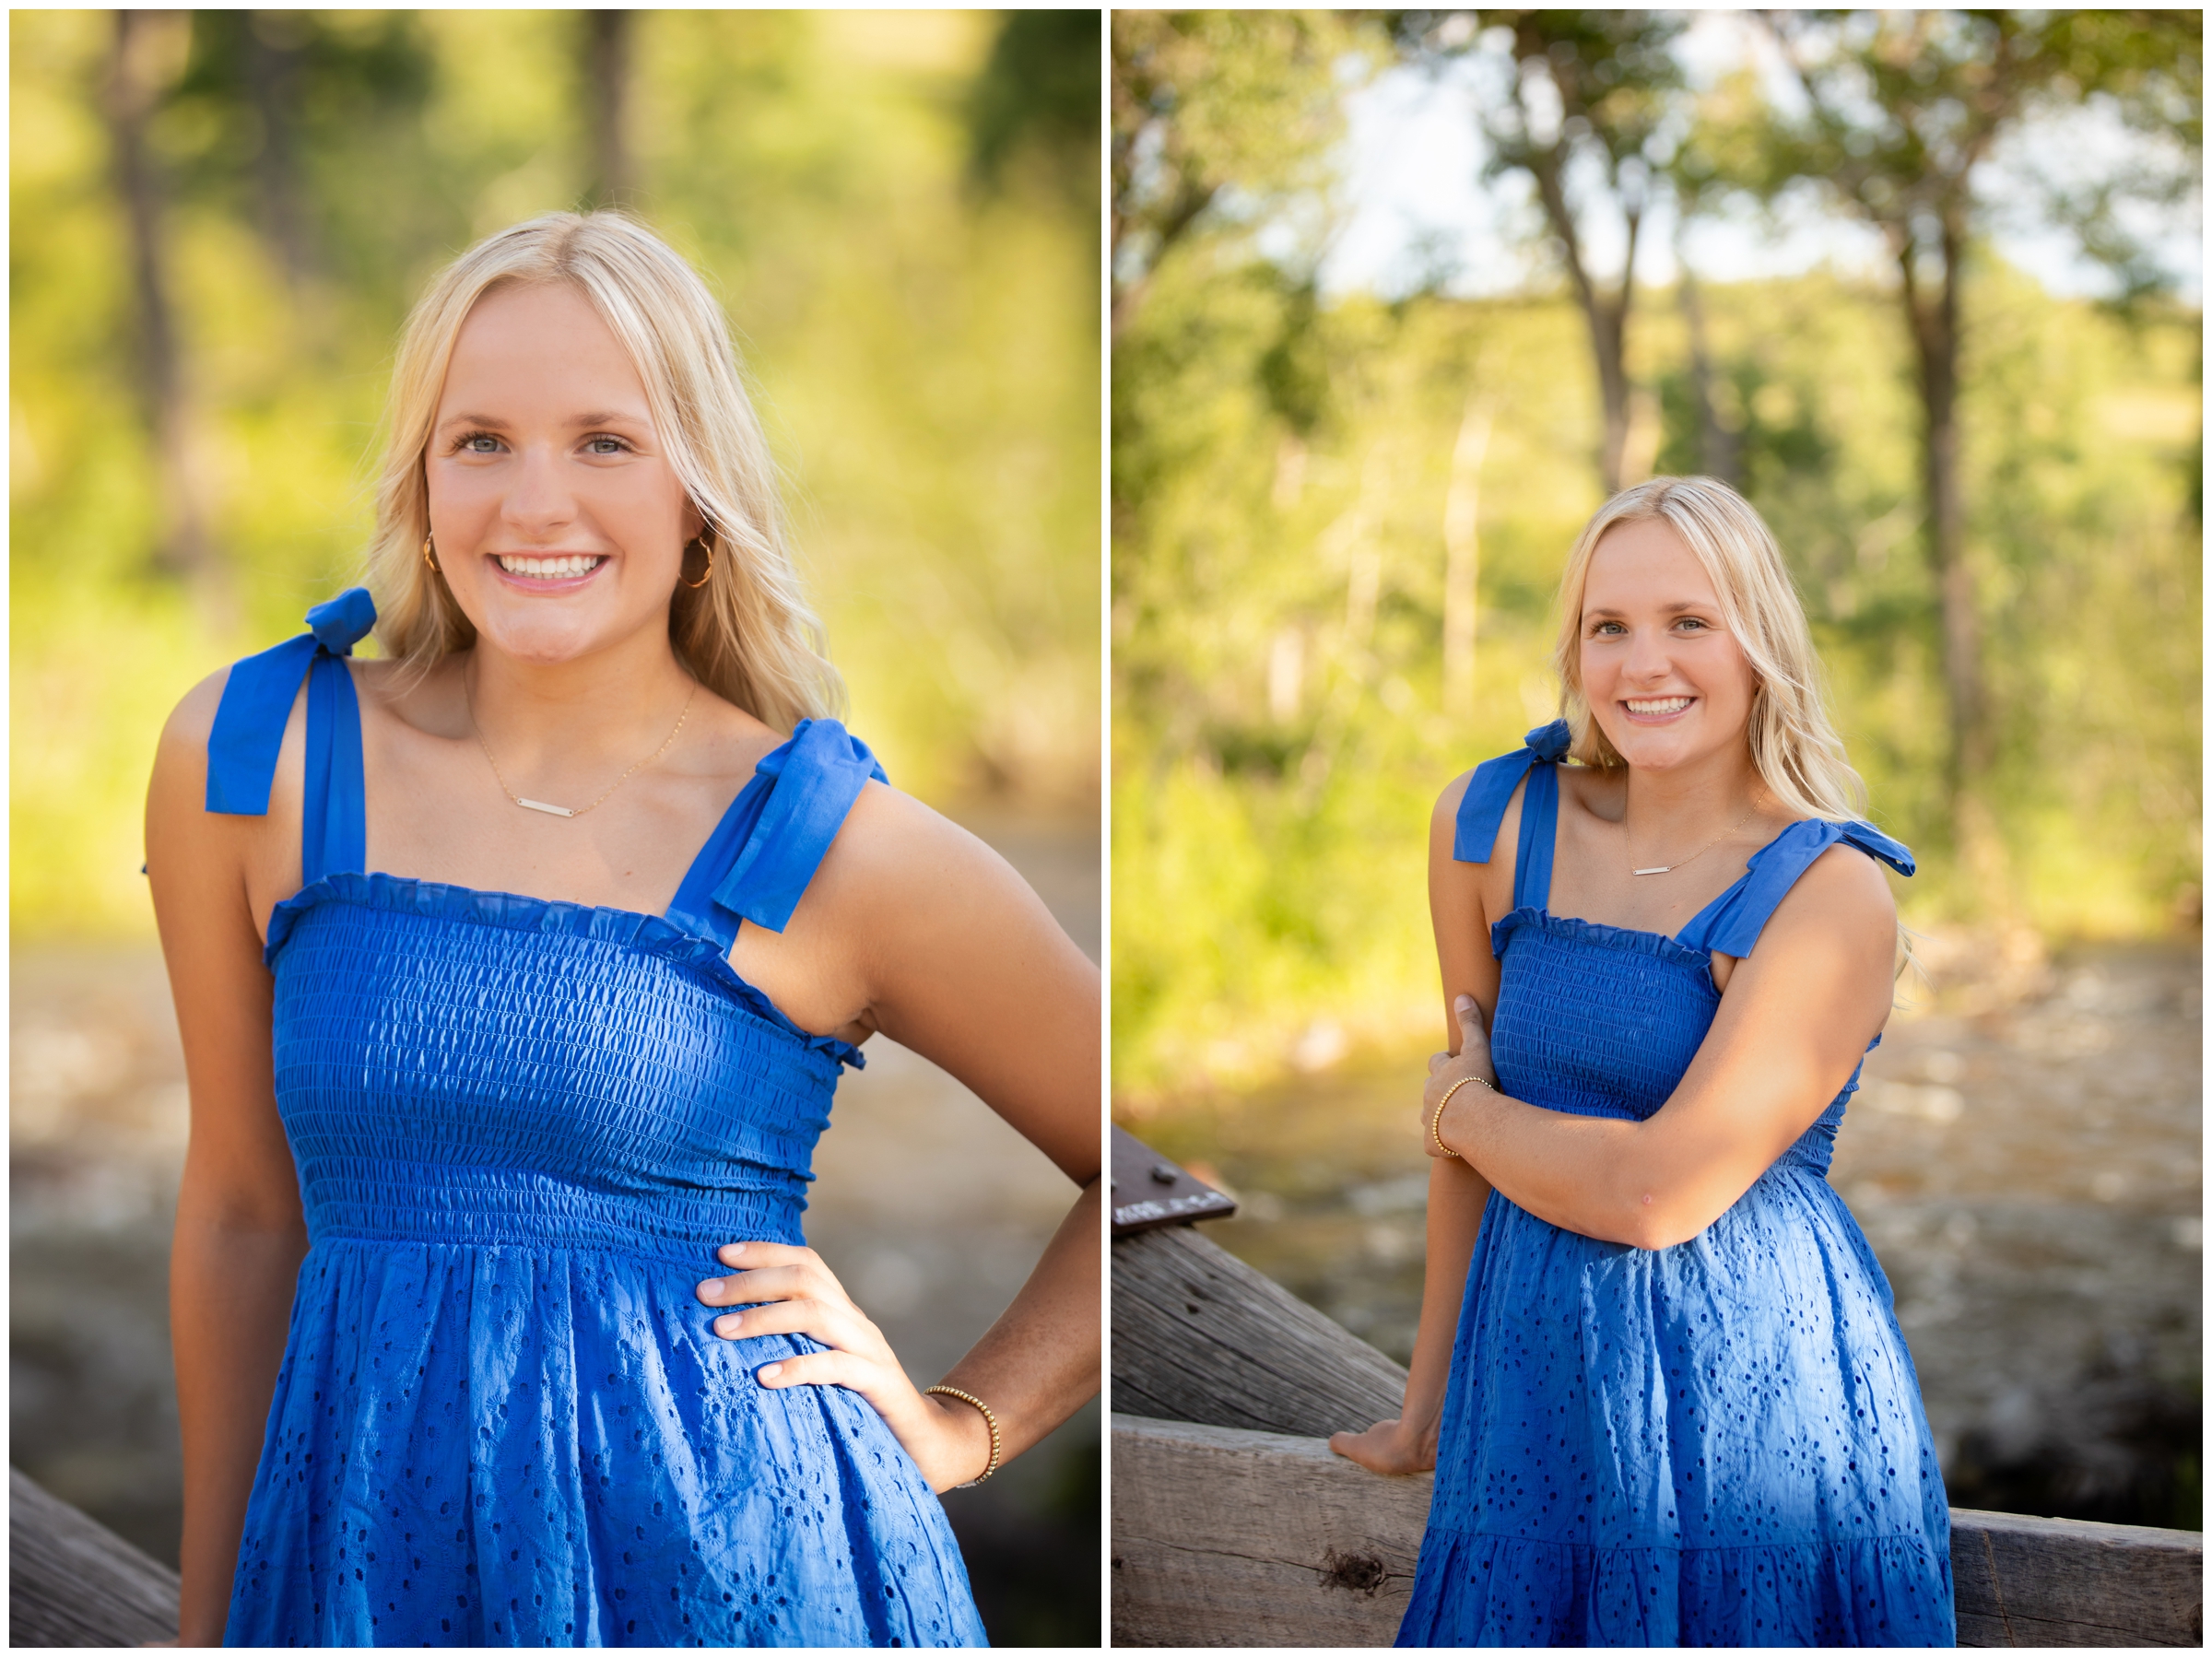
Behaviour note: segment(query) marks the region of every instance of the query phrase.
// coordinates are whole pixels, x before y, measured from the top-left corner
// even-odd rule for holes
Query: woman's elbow
[[[1642,1191],[1629,1202],[1616,1227],[1616,1240],[1642,1251],[1659,1251],[1688,1241],[1704,1232],[1726,1207],[1715,1209],[1693,1193],[1668,1193],[1663,1189]]]

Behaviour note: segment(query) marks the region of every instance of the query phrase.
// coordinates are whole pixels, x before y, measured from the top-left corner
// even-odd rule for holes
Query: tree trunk
[[[155,29],[187,25],[142,11],[117,11],[104,98],[118,189],[127,223],[142,415],[151,434],[160,519],[155,550],[157,566],[185,578],[208,599],[216,581],[193,458],[192,425],[168,284],[159,185],[145,141],[146,126],[159,92],[150,57]]]
[[[2009,907],[2002,846],[1987,805],[1986,783],[1994,755],[1981,664],[1982,645],[1977,583],[1965,545],[1959,419],[1959,292],[1963,238],[1956,225],[1947,222],[1943,229],[1941,278],[1933,295],[1923,291],[1909,231],[1900,242],[1905,301],[1915,348],[1924,416],[1922,458],[1931,567],[1938,591],[1943,671],[1949,723],[1947,780],[1959,850],[1971,884],[1984,907],[1999,916]]]
[[[244,77],[249,98],[263,128],[263,141],[256,160],[264,235],[276,251],[288,284],[297,293],[310,275],[312,258],[300,207],[297,159],[298,135],[293,116],[298,105],[297,79],[300,54],[296,38],[285,38],[300,20],[297,15],[256,13],[250,16],[245,31]]]
[[[1689,264],[1679,258],[1679,303],[1686,322],[1690,349],[1690,381],[1699,428],[1699,462],[1703,474],[1734,488],[1737,487],[1735,437],[1720,422],[1712,395],[1714,373],[1701,298]]]
[[[1626,324],[1632,303],[1632,269],[1641,215],[1631,210],[1627,215],[1628,248],[1618,295],[1610,299],[1599,291],[1583,260],[1578,234],[1560,176],[1565,156],[1557,148],[1533,152],[1525,164],[1537,187],[1538,194],[1590,333],[1600,391],[1603,433],[1598,459],[1601,480],[1608,497],[1620,489],[1630,431],[1630,385],[1625,366]]]
[[[1494,400],[1477,391],[1467,401],[1454,448],[1443,523],[1446,556],[1442,627],[1442,701],[1446,714],[1463,719],[1474,711],[1479,564],[1478,512],[1480,476],[1493,421]]]
[[[626,139],[628,79],[632,33],[631,13],[619,10],[585,11],[584,73],[594,180],[587,197],[594,207],[630,205],[635,190],[632,159]]]

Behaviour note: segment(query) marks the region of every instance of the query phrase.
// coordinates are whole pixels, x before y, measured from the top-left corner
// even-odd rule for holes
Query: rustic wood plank
[[[1379,1478],[1331,1454],[1320,1440],[1116,1415],[1112,1419],[1112,1570],[1114,1641],[1130,1645],[1378,1645],[1391,1642],[1408,1594],[1433,1480]],[[2202,1644],[2202,1534],[1952,1509],[1952,1555],[1961,1646],[2197,1646]]]
[[[1112,1243],[1113,1408],[1127,1415],[1313,1437],[1342,1429],[1358,1430],[1400,1411],[1406,1377],[1404,1369],[1186,1225],[1143,1232]]]
[[[179,1579],[177,1574],[11,1467],[10,1506],[9,1642],[11,1646],[130,1647],[177,1637],[179,1623]]]
[[[1133,1645],[1374,1646],[1390,1644],[1408,1598],[1433,1477],[1382,1479],[1333,1455],[1320,1440],[1142,1419],[1117,1414],[1112,1417],[1112,1588],[1113,1642]]]
[[[1959,1615],[1960,1643],[2035,1646],[2157,1646],[2202,1644],[2203,1534],[1954,1509],[1951,1554]],[[1976,1638],[1967,1639],[1970,1616]]]

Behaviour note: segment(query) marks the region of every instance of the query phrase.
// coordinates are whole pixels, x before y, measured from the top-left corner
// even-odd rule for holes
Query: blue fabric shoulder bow
[[[1571,728],[1563,718],[1527,732],[1523,748],[1479,765],[1461,801],[1455,821],[1453,857],[1457,862],[1488,863],[1502,817],[1513,793],[1534,765],[1557,765],[1566,758],[1571,743]]]

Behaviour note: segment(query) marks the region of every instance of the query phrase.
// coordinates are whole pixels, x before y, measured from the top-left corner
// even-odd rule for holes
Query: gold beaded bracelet
[[[1430,1127],[1431,1136],[1441,1156],[1456,1158],[1461,1155],[1444,1144],[1439,1131],[1441,1114],[1452,1098],[1459,1088],[1470,1083],[1479,1083],[1496,1092],[1496,1087],[1479,1075],[1467,1075],[1453,1083],[1441,1099],[1432,1116]]]
[[[977,1477],[955,1487],[967,1488],[981,1485],[993,1475],[1000,1464],[1002,1447],[1000,1429],[994,1412],[978,1397],[959,1389],[940,1384],[924,1389],[924,1394],[939,1394],[952,1397],[971,1404],[982,1414],[986,1423],[990,1438],[990,1453],[985,1468]]]

